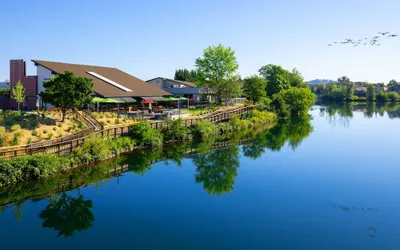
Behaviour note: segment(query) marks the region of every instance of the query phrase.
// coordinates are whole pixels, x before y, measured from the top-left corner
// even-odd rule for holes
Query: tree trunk
[[[20,109],[20,103],[18,101],[17,104],[18,112]]]
[[[63,108],[61,109],[62,113],[62,118],[61,122],[63,123],[65,120],[66,109]]]

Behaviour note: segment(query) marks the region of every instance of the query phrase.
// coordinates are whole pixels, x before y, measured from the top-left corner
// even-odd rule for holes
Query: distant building
[[[196,102],[204,101],[213,102],[215,101],[215,97],[209,93],[208,88],[201,88],[197,87],[195,83],[191,82],[182,81],[166,78],[161,77],[157,77],[146,81],[154,86],[155,86],[176,96],[181,96],[189,98]],[[201,100],[203,96],[205,100]]]
[[[3,81],[5,82],[0,82],[0,89],[9,89],[10,88],[9,83],[9,81]]]
[[[17,83],[19,81],[22,83],[26,90],[26,96],[25,100],[21,106],[22,109],[35,109],[37,106],[37,76],[26,76],[26,63],[22,60],[10,60],[10,77],[9,88],[12,89]],[[13,99],[11,93],[4,98],[2,103],[2,107],[8,109],[17,109],[17,102]]]

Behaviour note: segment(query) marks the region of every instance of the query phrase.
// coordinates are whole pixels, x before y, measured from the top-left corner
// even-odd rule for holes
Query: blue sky
[[[144,80],[159,76],[172,77],[176,68],[193,68],[195,58],[201,56],[205,47],[221,43],[234,49],[240,66],[240,74],[245,77],[256,73],[261,66],[270,63],[277,64],[289,69],[296,67],[308,81],[317,78],[336,78],[345,75],[356,81],[386,82],[393,78],[400,81],[400,39],[385,40],[380,47],[357,47],[345,46],[327,47],[328,43],[349,38],[373,37],[379,31],[389,31],[400,34],[400,0],[337,0],[333,1],[315,0],[294,0],[288,1],[251,0],[243,1],[233,0],[151,1],[120,0],[116,1],[92,0],[70,0],[66,1],[42,0],[29,1],[15,0],[2,3],[1,8],[2,12],[0,24],[2,35],[0,42],[0,80],[9,79],[9,59],[24,59],[28,61],[27,66],[28,74],[35,74],[35,68],[29,60],[36,59],[117,67]]]

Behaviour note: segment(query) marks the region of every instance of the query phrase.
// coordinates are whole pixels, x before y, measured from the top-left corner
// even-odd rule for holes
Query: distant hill
[[[336,82],[336,81],[328,79],[314,79],[316,80],[309,81],[308,84],[316,84],[325,83],[329,83]]]

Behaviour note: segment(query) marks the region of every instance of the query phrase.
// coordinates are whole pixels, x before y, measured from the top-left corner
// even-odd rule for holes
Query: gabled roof
[[[48,69],[57,74],[67,71],[71,71],[77,76],[89,78],[93,81],[94,86],[93,88],[96,93],[104,97],[124,97],[130,96],[130,97],[153,96],[170,96],[171,94],[131,75],[116,68],[98,66],[74,64],[37,60],[32,60],[36,65],[40,65]],[[109,82],[105,79],[111,80],[114,84]],[[122,87],[118,87],[118,85],[122,85]],[[132,91],[126,91],[126,89],[130,90]]]
[[[196,83],[184,81],[177,80],[163,77],[158,77],[154,78],[146,81],[148,82],[152,81],[156,79],[161,79],[170,81],[185,85],[188,87],[197,87],[196,84]]]

